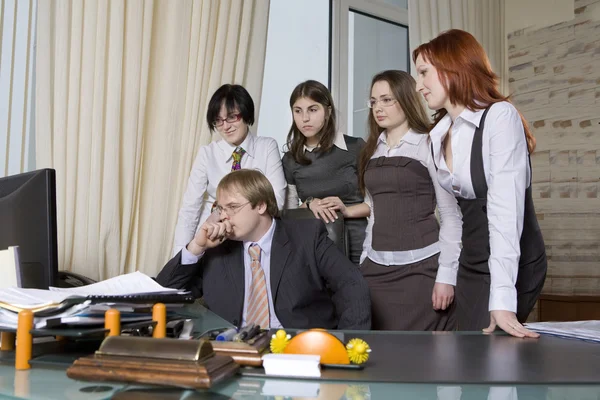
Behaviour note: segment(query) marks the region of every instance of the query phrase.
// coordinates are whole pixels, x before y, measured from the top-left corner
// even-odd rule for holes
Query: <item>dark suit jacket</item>
[[[327,236],[326,228],[321,220],[277,220],[271,250],[270,281],[275,313],[284,328],[314,328],[367,330],[371,325],[371,307],[368,286],[357,266],[350,262]],[[203,297],[208,308],[235,325],[241,324],[244,299],[244,273],[243,242],[229,240],[214,248],[207,250],[196,265],[181,265],[181,252],[169,261],[157,277],[157,282],[166,287],[191,290],[196,297]]]

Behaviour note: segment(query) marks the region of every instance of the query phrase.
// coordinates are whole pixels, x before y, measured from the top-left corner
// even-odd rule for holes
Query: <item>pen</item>
[[[253,329],[256,324],[250,324],[240,329],[240,331],[233,337],[233,341],[241,342],[242,341],[248,337],[248,333],[249,333],[251,329]]]
[[[251,339],[249,340],[247,340],[247,344],[252,345],[253,345],[258,341],[264,337],[268,334],[268,331],[263,331],[261,332]]]
[[[256,324],[248,331],[248,333],[245,339],[244,339],[246,342],[252,339],[257,336],[260,332],[260,325]]]
[[[216,341],[231,341],[237,333],[237,329],[235,328],[230,328],[225,331],[220,333],[216,338]]]

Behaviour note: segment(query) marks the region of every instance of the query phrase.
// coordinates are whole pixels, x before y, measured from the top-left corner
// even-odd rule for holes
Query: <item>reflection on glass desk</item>
[[[373,348],[372,356],[363,371],[323,370],[321,380],[267,378],[261,375],[261,369],[243,370],[241,374],[208,390],[199,391],[113,383],[76,381],[66,377],[65,365],[37,362],[30,371],[15,371],[13,364],[6,361],[0,365],[0,398],[38,399],[231,399],[271,398],[278,399],[417,399],[466,400],[470,399],[513,400],[562,399],[600,399],[600,345],[580,341],[544,336],[538,340],[522,340],[500,333],[496,335],[483,335],[478,333],[382,332],[348,332],[344,338],[363,337]],[[185,309],[184,316],[194,320],[195,331],[199,333],[232,325],[205,309],[196,305]]]
[[[112,399],[117,400],[138,399],[151,400],[155,399],[180,400],[207,399],[301,399],[356,400],[402,399],[467,400],[483,399],[494,400],[546,400],[596,399],[600,398],[600,385],[514,385],[449,385],[427,384],[404,384],[361,382],[352,383],[319,381],[253,378],[237,378],[208,390],[191,391],[182,389],[77,381],[67,378],[63,370],[53,369],[33,369],[29,371],[17,371],[8,366],[0,365],[0,398],[17,399],[62,400],[84,399],[89,400]]]

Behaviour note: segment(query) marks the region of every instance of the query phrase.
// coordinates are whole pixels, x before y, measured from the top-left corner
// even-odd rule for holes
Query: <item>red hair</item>
[[[456,29],[452,29],[442,33],[432,40],[417,47],[412,54],[414,63],[419,55],[437,69],[440,81],[447,93],[450,101],[453,105],[461,105],[471,110],[483,109],[496,102],[510,101],[508,96],[503,96],[498,89],[499,77],[493,72],[488,58],[481,44],[468,32]],[[523,123],[529,152],[533,153],[536,141],[523,115],[519,112]],[[447,114],[447,110],[443,108],[434,113],[434,125],[438,122]]]

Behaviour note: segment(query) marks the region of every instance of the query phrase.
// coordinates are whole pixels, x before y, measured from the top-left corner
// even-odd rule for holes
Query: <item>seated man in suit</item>
[[[220,182],[217,189],[217,200],[221,221],[207,220],[196,234],[193,240],[162,269],[157,278],[158,283],[167,287],[191,290],[197,298],[203,296],[208,308],[235,325],[243,326],[255,322],[263,328],[313,328],[365,330],[371,327],[371,307],[368,287],[359,270],[329,239],[323,222],[319,220],[282,220],[275,218],[278,210],[273,188],[266,177],[260,171],[243,169],[228,174]]]

